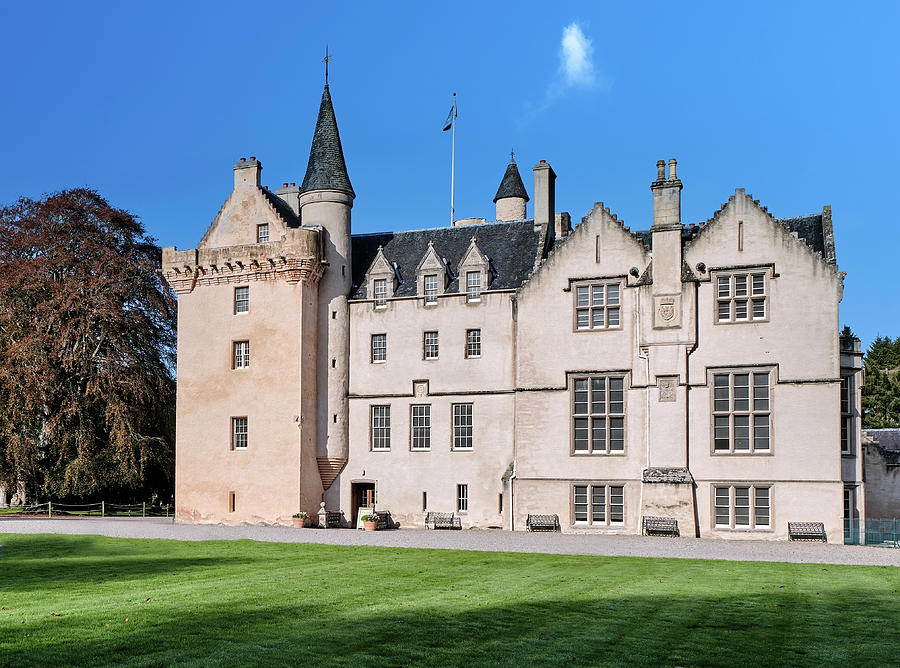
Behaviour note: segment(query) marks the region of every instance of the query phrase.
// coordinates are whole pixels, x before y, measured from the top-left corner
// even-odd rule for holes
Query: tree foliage
[[[865,354],[865,384],[862,391],[863,428],[885,428],[900,427],[900,336],[893,340],[889,337],[877,337]]]
[[[16,481],[24,482],[31,496],[87,496],[101,492],[170,493],[173,478],[176,302],[173,293],[158,273],[161,251],[139,221],[124,210],[116,209],[90,188],[57,192],[38,201],[24,198],[0,210],[0,399],[6,408],[0,416],[0,482],[12,489]]]

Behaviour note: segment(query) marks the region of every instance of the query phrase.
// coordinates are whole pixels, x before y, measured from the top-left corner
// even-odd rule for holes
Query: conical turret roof
[[[528,202],[529,198],[514,160],[512,156],[497,192],[493,200],[495,204],[499,199],[512,197],[521,198]]]
[[[311,147],[307,170],[300,189],[300,193],[317,190],[336,190],[355,196],[347,171],[328,84],[325,84]]]

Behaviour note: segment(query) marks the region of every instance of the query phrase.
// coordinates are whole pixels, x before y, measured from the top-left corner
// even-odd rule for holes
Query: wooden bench
[[[560,531],[560,525],[558,515],[554,514],[527,514],[526,529],[533,532],[542,531],[552,531],[556,532]]]
[[[827,543],[827,539],[823,522],[788,522],[788,528],[789,540],[819,540]]]
[[[677,520],[673,518],[650,516],[643,516],[642,521],[642,534],[650,536],[661,536],[680,537]]]
[[[444,513],[431,512],[426,513],[425,522],[426,528],[436,529],[461,530],[461,520],[452,513]]]

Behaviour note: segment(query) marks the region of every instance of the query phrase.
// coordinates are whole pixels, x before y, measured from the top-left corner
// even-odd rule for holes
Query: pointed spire
[[[317,190],[334,190],[355,196],[347,171],[328,84],[324,88],[310,152],[307,170],[300,189],[300,193]]]
[[[524,199],[527,203],[529,199],[515,161],[513,153],[511,151],[510,161],[497,192],[493,200],[496,203],[499,199],[512,197]]]

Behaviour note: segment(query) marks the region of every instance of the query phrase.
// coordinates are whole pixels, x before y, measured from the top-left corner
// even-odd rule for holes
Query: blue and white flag
[[[456,104],[454,100],[454,105],[452,106],[444,123],[441,131],[446,131],[450,129],[453,125],[456,115]]]

